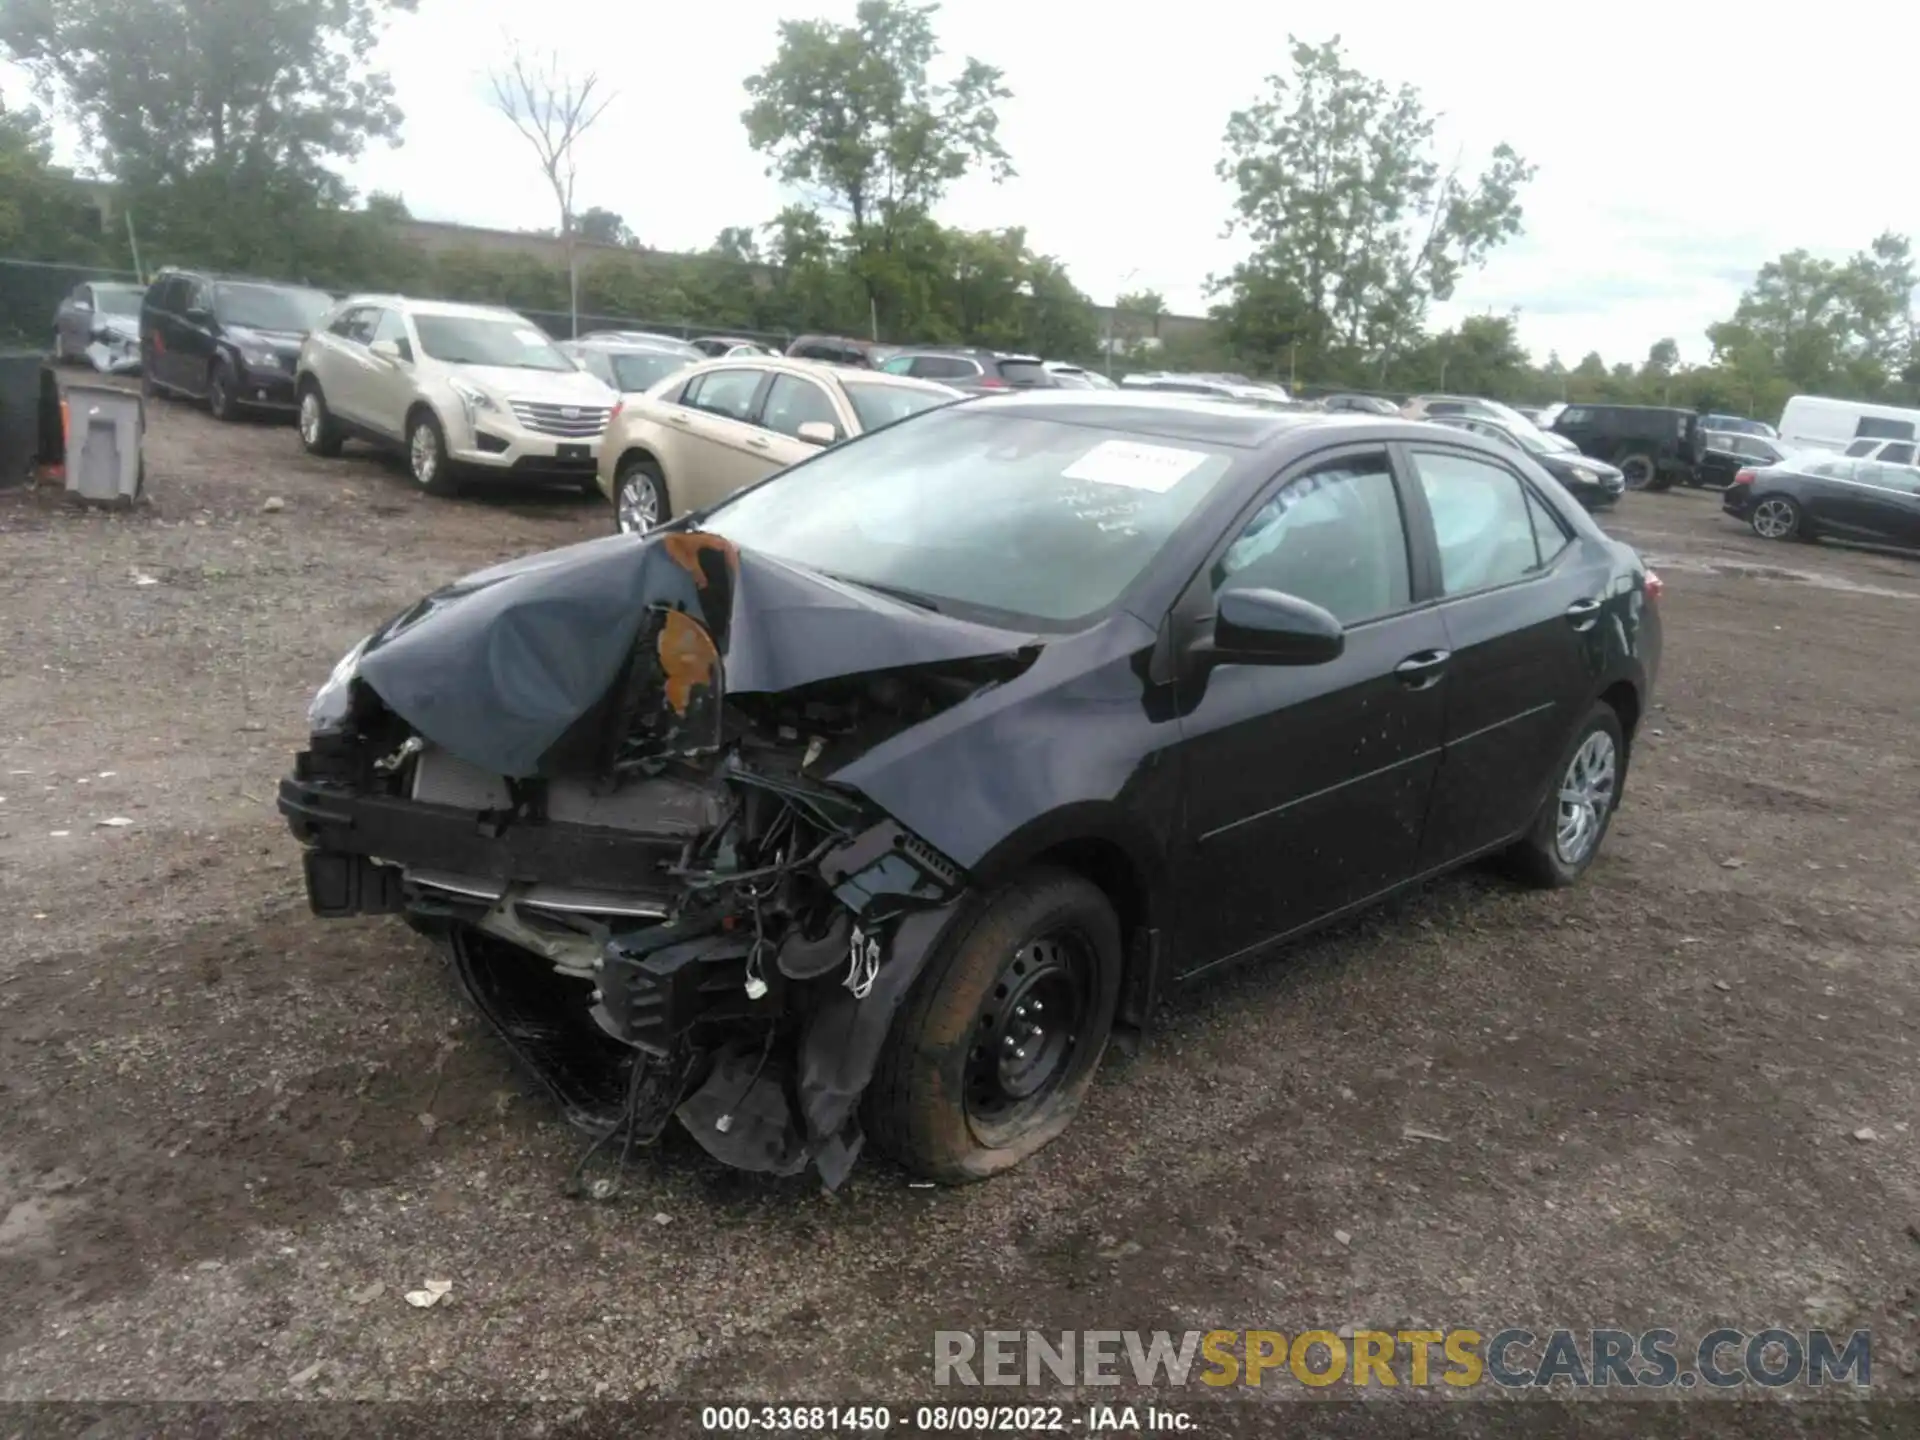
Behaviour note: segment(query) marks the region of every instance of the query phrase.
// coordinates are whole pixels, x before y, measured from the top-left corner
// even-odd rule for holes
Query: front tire
[[[624,534],[641,534],[667,521],[671,516],[664,477],[656,464],[649,460],[634,458],[623,461],[616,472],[613,503],[617,532]]]
[[[1573,884],[1584,874],[1598,855],[1620,797],[1627,756],[1626,742],[1618,714],[1605,702],[1596,702],[1557,766],[1555,783],[1528,834],[1507,853],[1508,867],[1519,881],[1541,888],[1557,888]]]
[[[227,423],[235,422],[239,417],[238,405],[234,395],[235,381],[230,365],[224,359],[216,362],[209,373],[207,393],[209,412],[216,420]]]
[[[1803,537],[1806,532],[1804,512],[1796,501],[1789,496],[1773,495],[1757,500],[1749,516],[1749,526],[1759,538],[1772,541],[1785,541]]]
[[[983,1179],[1009,1169],[1057,1138],[1076,1115],[1110,1038],[1120,987],[1123,954],[1119,922],[1105,896],[1084,878],[1061,871],[1040,869],[992,895],[962,931],[943,944],[895,1020],[864,1101],[867,1128],[879,1148],[917,1175],[951,1184]]]
[[[407,427],[406,443],[409,468],[415,482],[426,493],[437,496],[446,496],[456,493],[458,486],[451,473],[444,431],[436,417],[427,411],[419,411],[411,418]]]
[[[303,447],[311,454],[325,459],[340,455],[343,437],[327,406],[317,382],[309,382],[300,392],[297,424]]]

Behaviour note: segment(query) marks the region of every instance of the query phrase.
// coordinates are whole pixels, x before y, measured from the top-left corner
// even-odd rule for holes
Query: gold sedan
[[[618,531],[637,534],[687,512],[704,509],[827,446],[962,397],[958,390],[928,381],[789,358],[739,356],[711,361],[680,370],[645,393],[625,399],[610,419],[600,450],[598,484],[613,505]]]

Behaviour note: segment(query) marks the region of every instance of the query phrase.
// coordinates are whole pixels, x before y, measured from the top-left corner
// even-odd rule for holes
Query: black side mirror
[[[1339,621],[1326,609],[1294,596],[1267,589],[1229,590],[1219,597],[1212,641],[1205,651],[1211,664],[1230,663],[1281,665],[1314,665],[1330,662],[1344,653],[1344,631]]]

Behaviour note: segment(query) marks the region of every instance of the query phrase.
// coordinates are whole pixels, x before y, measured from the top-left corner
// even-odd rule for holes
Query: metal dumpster
[[[144,403],[137,393],[113,387],[77,384],[67,386],[66,487],[68,492],[96,502],[131,502],[139,495],[144,479],[142,452],[144,431]]]

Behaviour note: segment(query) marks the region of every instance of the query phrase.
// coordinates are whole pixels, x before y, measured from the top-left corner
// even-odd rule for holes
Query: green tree
[[[592,244],[637,248],[639,242],[619,213],[597,206],[586,210],[577,217],[576,226],[579,238]]]
[[[74,118],[92,155],[138,221],[146,257],[271,268],[296,277],[324,254],[325,237],[312,237],[304,223],[315,207],[343,208],[350,192],[336,169],[372,141],[396,139],[401,118],[388,77],[370,64],[384,21],[393,11],[413,11],[416,0],[0,0],[0,50],[28,71],[45,94]]]
[[[891,323],[906,300],[892,289],[904,279],[897,252],[927,239],[926,220],[951,183],[983,164],[997,180],[1013,173],[999,138],[996,102],[1010,95],[997,68],[969,57],[951,84],[936,83],[930,72],[939,50],[933,24],[939,6],[904,0],[860,0],[852,26],[812,20],[782,22],[775,59],[744,82],[751,104],[742,117],[752,148],[769,158],[769,174],[814,191],[820,203],[847,216],[850,266],[872,303]]]
[[[9,258],[95,264],[103,258],[104,245],[99,216],[72,182],[71,174],[53,164],[51,139],[41,115],[33,108],[10,110],[0,103],[0,254]]]
[[[1438,390],[1501,398],[1516,398],[1530,382],[1528,353],[1518,344],[1515,318],[1510,315],[1477,315],[1464,318],[1458,326],[1434,338],[1433,355],[1438,361],[1438,373],[1431,382]]]
[[[1251,240],[1254,252],[1222,282],[1229,311],[1245,304],[1260,318],[1240,328],[1248,335],[1300,346],[1302,366],[1327,374],[1363,360],[1381,372],[1394,351],[1417,342],[1430,302],[1448,300],[1461,277],[1522,228],[1519,194],[1534,170],[1504,143],[1494,150],[1488,168],[1470,183],[1430,158],[1435,124],[1412,87],[1395,90],[1347,65],[1337,38],[1318,46],[1291,39],[1290,73],[1269,76],[1265,95],[1227,121],[1225,156],[1216,169],[1238,192],[1230,228]]]

